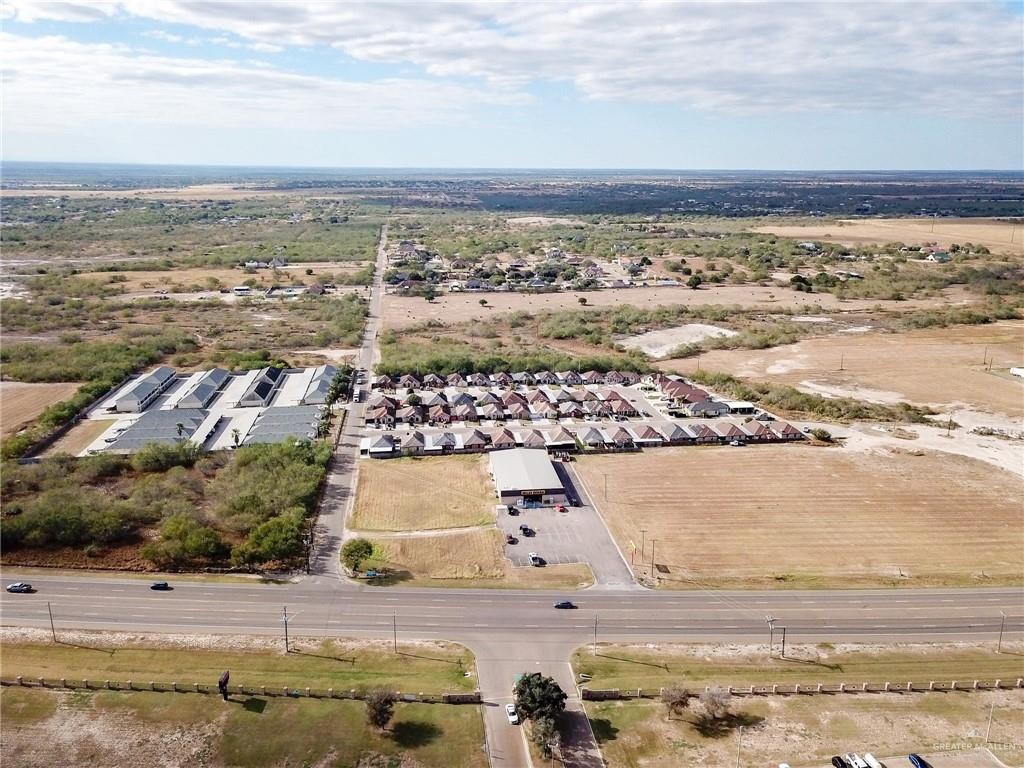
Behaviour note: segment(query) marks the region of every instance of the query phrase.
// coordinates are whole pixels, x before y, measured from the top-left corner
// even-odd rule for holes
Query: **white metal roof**
[[[546,450],[538,449],[515,448],[511,449],[495,451],[490,454],[491,473],[499,493],[526,490],[546,490],[561,489],[563,486],[550,460]]]

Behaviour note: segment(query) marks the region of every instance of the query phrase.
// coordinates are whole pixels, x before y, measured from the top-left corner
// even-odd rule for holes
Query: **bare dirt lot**
[[[349,524],[351,528],[362,530],[405,531],[453,528],[479,525],[493,521],[494,496],[488,473],[486,455],[469,455],[425,458],[410,457],[390,460],[367,459],[360,462],[355,505]]]
[[[828,240],[847,245],[880,244],[898,242],[913,245],[933,243],[945,248],[955,242],[961,244],[968,242],[988,247],[993,253],[1008,254],[1024,253],[1024,226],[993,219],[975,218],[938,219],[934,221],[930,218],[912,218],[908,219],[885,219],[841,220],[826,224],[792,226],[776,225],[753,228],[754,232],[772,233],[784,237],[817,240]]]
[[[600,488],[607,474],[608,500],[599,503],[603,516],[627,558],[646,529],[647,552],[637,562],[650,562],[651,541],[656,538],[655,562],[669,568],[658,580],[666,588],[689,588],[696,582],[730,585],[800,586],[902,584],[915,586],[974,583],[1018,583],[1024,576],[1024,497],[1018,477],[970,458],[929,452],[914,455],[900,450],[856,451],[849,449],[791,445],[660,449],[640,454],[585,457],[579,461],[579,471],[590,488]]]
[[[879,402],[907,402],[938,405],[961,404],[1018,418],[1024,415],[1024,380],[997,374],[1011,366],[1024,364],[1024,321],[1007,321],[988,325],[935,328],[896,334],[839,334],[763,350],[720,350],[701,355],[698,362],[702,370],[724,371],[740,377],[786,383],[816,394],[842,395]],[[697,369],[698,358],[670,360],[659,367],[686,374]],[[993,373],[988,373],[982,360],[994,360]]]
[[[623,339],[619,342],[622,346],[639,349],[652,357],[663,357],[680,345],[700,342],[706,339],[738,335],[736,331],[711,325],[696,323],[691,323],[679,326],[650,331]]]
[[[84,419],[74,426],[65,434],[54,442],[42,455],[46,456],[58,454],[68,454],[74,456],[79,455],[107,429],[117,420],[114,419]]]
[[[69,397],[77,391],[80,383],[29,383],[10,381],[0,381],[0,434],[6,436],[16,432],[39,415],[46,407]]]
[[[784,288],[761,286],[715,286],[696,290],[680,287],[625,288],[583,292],[570,291],[542,294],[502,292],[442,294],[431,303],[422,298],[388,294],[384,296],[382,316],[386,327],[400,329],[432,320],[454,323],[485,319],[499,313],[521,310],[530,311],[580,309],[579,298],[585,298],[588,305],[596,307],[678,305],[718,305],[775,309],[803,309],[812,314],[816,309],[862,311],[881,305],[887,309],[902,311],[943,306],[952,294],[963,293],[955,289],[935,298],[915,299],[898,302],[862,299],[841,300],[828,293],[803,294]],[[487,301],[485,306],[480,305],[481,300]]]

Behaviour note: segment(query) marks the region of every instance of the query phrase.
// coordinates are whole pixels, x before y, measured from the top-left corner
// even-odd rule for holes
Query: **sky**
[[[2,155],[4,160],[341,167],[767,169],[776,170],[973,169],[1024,170],[1024,3],[912,1],[908,0],[803,2],[342,2],[195,0],[0,0],[0,69],[2,73]]]

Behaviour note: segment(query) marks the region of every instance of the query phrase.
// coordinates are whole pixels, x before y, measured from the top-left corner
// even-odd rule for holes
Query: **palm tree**
[[[238,448],[240,441],[240,432],[238,428],[232,428],[231,433],[232,438],[234,445],[234,447]]]
[[[176,424],[176,430],[178,438],[181,439],[184,433],[185,429],[184,425],[181,421]]]

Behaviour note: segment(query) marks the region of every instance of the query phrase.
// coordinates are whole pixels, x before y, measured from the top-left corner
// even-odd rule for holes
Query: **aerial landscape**
[[[240,766],[342,768],[756,768],[1024,768],[1024,82],[1024,12],[1009,3],[643,3],[163,3],[3,0],[3,154],[0,166],[0,761],[5,766]]]

